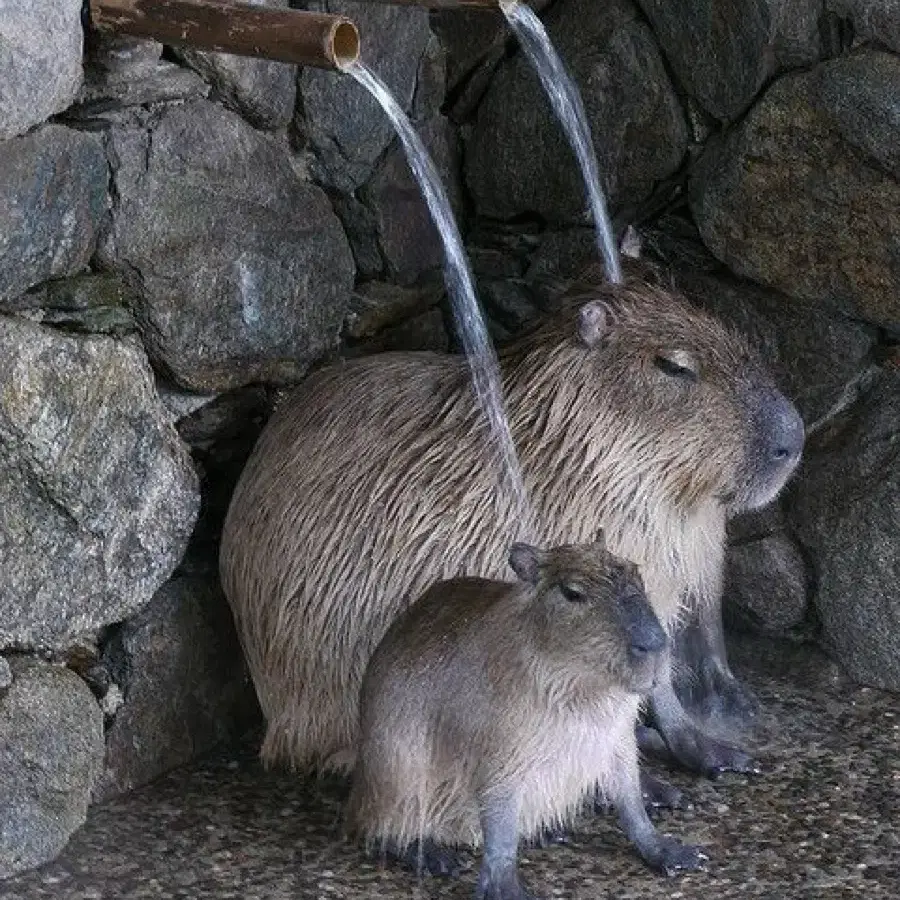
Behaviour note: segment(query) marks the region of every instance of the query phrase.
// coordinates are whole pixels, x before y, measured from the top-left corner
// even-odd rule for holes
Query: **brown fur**
[[[268,726],[261,756],[297,765],[352,765],[360,684],[371,653],[400,611],[432,581],[459,574],[500,577],[505,547],[520,535],[521,518],[498,486],[500,478],[485,422],[473,396],[464,359],[425,352],[382,354],[319,370],[282,402],[259,441],[239,481],[224,528],[220,569]],[[506,406],[539,530],[531,539],[546,545],[586,542],[602,527],[611,551],[639,564],[654,611],[668,628],[676,622],[682,603],[718,602],[721,586],[726,512],[771,500],[791,471],[766,474],[755,448],[759,426],[756,398],[775,388],[745,343],[712,318],[660,287],[634,282],[574,292],[557,315],[501,353]],[[592,347],[578,338],[583,307],[596,301],[606,310],[608,328]],[[667,360],[696,368],[696,384],[669,376],[658,367]]]
[[[518,798],[518,834],[527,835],[568,820],[595,785],[617,806],[623,796],[639,792],[634,725],[641,693],[652,688],[662,656],[660,652],[630,656],[624,603],[642,606],[661,638],[662,632],[650,609],[637,568],[607,553],[602,543],[542,551],[537,583],[458,579],[436,583],[390,627],[367,668],[361,695],[361,739],[348,810],[348,829],[372,843],[390,841],[401,849],[416,839],[430,838],[441,844],[480,844],[482,799],[500,793]],[[582,597],[577,603],[565,598],[559,586],[577,585]]]

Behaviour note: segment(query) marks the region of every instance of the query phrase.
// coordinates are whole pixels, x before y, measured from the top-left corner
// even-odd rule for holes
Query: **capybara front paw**
[[[692,845],[684,844],[673,838],[661,837],[657,851],[652,859],[648,859],[648,863],[658,871],[667,876],[673,876],[682,872],[697,871],[703,869],[708,857],[700,848]]]

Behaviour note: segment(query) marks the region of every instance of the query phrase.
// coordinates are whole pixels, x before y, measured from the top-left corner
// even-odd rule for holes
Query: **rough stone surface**
[[[35,284],[49,278],[75,273],[86,265],[95,246],[96,234],[106,207],[107,165],[101,143],[96,137],[49,124],[24,137],[0,143],[0,223],[0,312],[10,309],[10,302]],[[0,54],[3,45],[0,35]]]
[[[203,501],[198,522],[191,540],[191,547],[179,571],[205,577],[209,575],[204,562],[218,570],[218,542],[222,524],[234,487],[255,442],[270,414],[277,392],[260,385],[253,385],[224,393],[205,403],[193,412],[179,419],[177,426],[179,435],[190,446],[194,463],[201,477]]]
[[[69,331],[85,333],[99,333],[121,336],[138,329],[130,310],[136,297],[122,279],[113,274],[96,274],[90,273],[44,282],[20,297],[6,304],[9,309],[24,315],[32,321],[44,324],[51,324]]]
[[[712,115],[725,119],[732,118],[748,105],[765,78],[767,63],[764,51],[772,29],[768,0],[700,0],[685,6],[679,6],[660,0],[637,0],[647,16],[673,69],[686,89]]]
[[[413,175],[402,147],[396,141],[372,179],[360,193],[363,200],[372,210],[381,251],[389,276],[401,284],[410,284],[426,271],[441,268],[443,264],[443,246],[421,191]],[[455,213],[458,227],[463,228],[461,189],[459,183],[459,150],[454,129],[443,116],[437,116],[418,128],[419,134],[436,167]]]
[[[690,186],[691,206],[705,242],[714,254],[737,273],[779,288],[794,297],[848,307],[863,317],[887,325],[900,323],[900,254],[895,243],[900,224],[900,120],[896,99],[900,92],[900,58],[887,53],[868,51],[825,62],[810,72],[783,77],[774,84],[743,121],[721,144],[709,147],[693,173]]]
[[[551,38],[581,91],[595,144],[602,181],[612,205],[642,200],[657,182],[679,168],[686,149],[687,133],[684,117],[666,73],[659,50],[648,27],[637,19],[635,8],[623,0],[598,5],[594,0],[566,0],[554,5],[544,18]],[[588,220],[582,177],[569,145],[533,70],[520,51],[497,72],[480,106],[466,161],[466,177],[478,214],[504,219],[525,213],[537,214],[553,222],[577,223]]]
[[[661,814],[656,823],[664,834],[703,845],[710,858],[705,871],[667,879],[646,869],[610,814],[581,818],[568,845],[524,849],[520,855],[523,882],[538,896],[582,900],[670,900],[674,897],[713,900],[895,900],[900,853],[895,812],[900,801],[900,765],[897,754],[900,720],[896,696],[852,686],[829,661],[810,649],[758,638],[730,646],[731,663],[762,701],[765,737],[755,747],[765,771],[761,777],[727,776],[712,780],[661,771],[681,787],[693,805],[687,810]],[[478,854],[464,854],[465,869],[459,879],[416,877],[407,870],[366,856],[340,836],[344,782],[302,780],[294,773],[261,770],[253,746],[172,775],[136,793],[91,809],[88,821],[56,863],[0,884],[0,900],[87,900],[100,897],[121,900],[293,900],[336,897],[345,900],[470,900],[480,861]]]
[[[354,292],[345,323],[344,330],[347,337],[358,340],[370,337],[385,329],[436,306],[444,296],[444,289],[439,280],[430,279],[417,286],[405,287],[386,282],[374,281],[360,285]]]
[[[811,424],[827,414],[838,401],[844,388],[864,369],[877,337],[875,329],[841,314],[817,308],[816,303],[794,300],[776,291],[733,278],[726,273],[715,274],[692,271],[680,268],[673,273],[675,284],[711,312],[742,331],[760,351],[780,380],[785,391],[797,405],[806,423]]]
[[[12,672],[9,662],[5,657],[0,656],[0,690],[4,690],[10,687],[13,679]]]
[[[795,544],[785,534],[775,534],[730,547],[726,557],[725,603],[731,620],[744,627],[765,633],[774,634],[786,632],[802,623],[806,615],[808,596],[807,575],[804,561]]]
[[[393,127],[378,103],[365,89],[351,78],[341,74],[307,67],[300,74],[298,91],[302,113],[297,125],[316,159],[313,169],[317,179],[345,191],[352,191],[367,182],[377,161],[394,136]],[[430,38],[427,10],[411,7],[330,0],[326,3],[310,3],[309,7],[346,15],[357,24],[364,47],[363,61],[388,87],[405,111],[410,108],[416,88],[416,74]]]
[[[167,109],[147,121],[122,120],[110,131],[117,197],[112,227],[102,246],[104,261],[132,276],[143,298],[137,309],[144,340],[153,358],[183,387],[204,392],[223,390],[258,380],[294,379],[336,342],[353,281],[353,262],[346,238],[322,190],[298,179],[281,144],[253,130],[234,113],[203,100]]]
[[[181,557],[195,521],[199,501],[196,474],[153,389],[153,377],[143,352],[131,343],[96,337],[70,337],[20,320],[0,317],[0,569],[3,573],[3,601],[0,605],[0,647],[64,647],[78,636],[120,619],[142,607],[170,574]]]
[[[14,658],[11,662],[13,685],[0,696],[0,807],[0,878],[5,878],[53,859],[64,848],[72,833],[84,823],[93,785],[101,769],[103,756],[103,723],[101,711],[89,689],[76,675],[65,668],[26,658]]]
[[[732,120],[748,107],[767,77],[775,70],[811,65],[821,57],[819,22],[824,0],[701,0],[682,6],[661,0],[636,0],[650,21],[673,71],[687,92],[706,112],[719,119]]]
[[[127,622],[104,649],[103,662],[125,697],[107,733],[105,770],[94,795],[107,797],[133,789],[211,749],[219,743],[235,739],[260,720],[257,703],[241,653],[230,610],[214,576],[180,576],[165,584],[139,614]]]
[[[66,108],[76,96],[82,80],[83,29],[81,22],[82,0],[0,0],[0,122],[0,141],[19,134]],[[0,162],[0,170],[6,170]]]
[[[900,54],[900,0],[825,0],[826,8],[836,15],[849,19],[858,39],[883,45]]]
[[[296,91],[297,66],[280,62],[222,53],[199,51],[181,47],[178,52],[179,56],[211,82],[217,95],[229,106],[242,114],[257,127],[274,129],[285,126],[292,120]],[[255,5],[285,8],[289,6],[288,0],[256,0]]]
[[[792,517],[814,567],[817,585],[814,599],[827,642],[851,676],[864,683],[900,691],[900,660],[896,637],[900,624],[900,598],[896,589],[900,579],[900,554],[897,541],[900,534],[900,366],[888,369],[858,403],[832,421],[809,441],[801,477],[792,492]]]

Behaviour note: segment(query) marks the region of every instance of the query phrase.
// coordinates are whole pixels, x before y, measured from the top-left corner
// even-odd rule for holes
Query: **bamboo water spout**
[[[415,6],[438,10],[449,9],[466,9],[486,11],[499,10],[503,4],[505,0],[367,0],[385,5],[392,5]],[[511,2],[520,2],[520,0],[511,0]]]
[[[328,69],[339,69],[353,63],[359,56],[359,34],[353,22],[342,16],[214,0],[88,0],[91,25],[100,31],[159,41],[166,44],[261,58]]]

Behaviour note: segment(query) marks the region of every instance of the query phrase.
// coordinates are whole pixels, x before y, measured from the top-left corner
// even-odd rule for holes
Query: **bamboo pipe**
[[[495,11],[501,8],[504,4],[511,5],[520,0],[367,0],[367,2],[379,3],[385,5],[417,6],[437,10],[462,9],[477,11]]]
[[[385,5],[392,5],[415,6],[438,10],[451,9],[466,9],[487,11],[492,10],[498,10],[502,4],[502,0],[367,0],[367,2],[373,2]]]
[[[99,31],[155,40],[167,44],[268,59],[328,69],[342,68],[356,61],[359,55],[359,34],[353,22],[343,16],[277,8],[255,6],[223,0],[89,0],[91,24]]]

